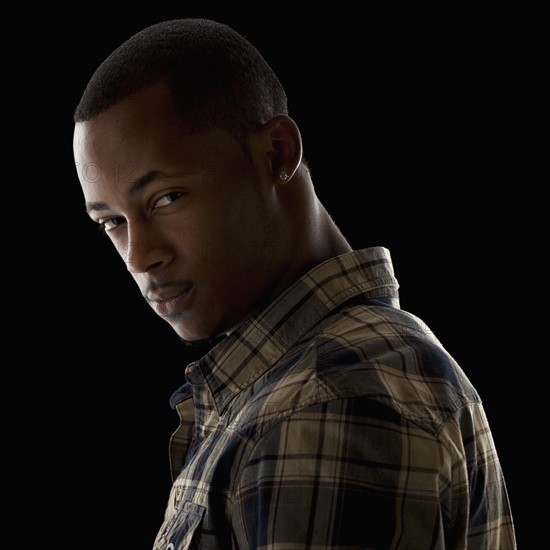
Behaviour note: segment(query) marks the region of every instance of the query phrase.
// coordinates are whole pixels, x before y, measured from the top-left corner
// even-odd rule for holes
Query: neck
[[[293,250],[286,271],[285,283],[293,282],[315,266],[338,255],[350,252],[352,248],[316,195],[309,174],[300,174],[299,181],[292,182],[286,202],[287,220],[289,232],[288,237],[288,246]]]
[[[314,201],[314,215],[309,222],[303,229],[303,239],[300,239],[300,245],[296,244],[296,249],[304,251],[300,259],[302,264],[301,275],[317,265],[336,256],[350,252],[352,248],[320,201],[315,196]]]
[[[351,252],[352,248],[347,241],[315,194],[310,179],[293,182],[293,189],[288,191],[288,195],[282,199],[285,204],[286,216],[283,223],[279,225],[280,235],[285,235],[283,239],[283,249],[291,253],[284,255],[286,260],[281,266],[281,270],[257,305],[257,311],[263,308],[297,280],[310,270],[321,263],[342,254]]]

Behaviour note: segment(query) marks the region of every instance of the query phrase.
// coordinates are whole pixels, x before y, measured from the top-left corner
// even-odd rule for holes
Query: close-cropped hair
[[[155,24],[138,32],[125,41],[106,58],[92,75],[74,112],[74,121],[78,123],[90,120],[127,97],[159,82],[166,82],[173,93],[178,114],[181,118],[182,128],[189,133],[218,129],[226,130],[240,141],[275,115],[288,114],[287,97],[281,82],[258,50],[244,37],[226,25],[207,19],[176,19]]]

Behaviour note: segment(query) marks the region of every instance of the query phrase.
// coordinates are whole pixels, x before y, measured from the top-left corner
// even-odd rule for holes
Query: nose
[[[172,260],[174,255],[173,250],[161,233],[150,224],[128,223],[128,240],[121,253],[128,269],[132,273],[144,273],[160,267],[167,264]]]

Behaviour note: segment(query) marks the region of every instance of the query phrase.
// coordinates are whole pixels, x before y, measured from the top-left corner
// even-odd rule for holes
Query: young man
[[[300,130],[288,115],[285,92],[272,70],[252,44],[227,26],[209,20],[186,19],[158,23],[132,36],[102,63],[88,83],[75,113],[74,154],[88,214],[101,225],[121,255],[147,303],[186,341],[224,337],[209,353],[186,368],[186,382],[171,398],[182,420],[170,443],[174,484],[153,549],[214,548],[257,549],[354,548],[399,549],[487,548],[515,549],[513,523],[501,469],[480,398],[463,372],[421,320],[399,308],[398,293],[389,251],[381,246],[353,251],[317,197],[302,152]]]

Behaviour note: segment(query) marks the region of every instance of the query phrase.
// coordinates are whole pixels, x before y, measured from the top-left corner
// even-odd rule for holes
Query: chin
[[[179,327],[174,327],[172,324],[172,327],[178,336],[183,342],[191,344],[210,338],[212,336],[207,333],[200,331],[186,329]]]
[[[200,326],[195,326],[187,322],[183,322],[180,320],[176,320],[172,322],[168,321],[172,328],[183,342],[190,345],[201,345],[207,342],[214,341],[218,341],[226,336],[225,332],[217,330],[205,324]]]
[[[195,333],[192,338],[189,337],[187,332],[182,333],[181,331],[176,331],[181,341],[188,349],[191,353],[191,360],[196,360],[207,353],[223,340],[226,336],[226,333],[216,336],[207,336],[199,337]]]

